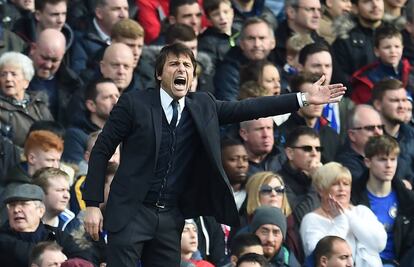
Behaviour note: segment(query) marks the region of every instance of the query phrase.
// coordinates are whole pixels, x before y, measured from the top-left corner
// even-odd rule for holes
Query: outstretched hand
[[[324,82],[326,78],[323,74],[320,79],[312,85],[312,89],[307,93],[307,99],[310,105],[311,104],[322,104],[339,102],[344,94],[345,94],[346,88],[341,84],[323,85]]]

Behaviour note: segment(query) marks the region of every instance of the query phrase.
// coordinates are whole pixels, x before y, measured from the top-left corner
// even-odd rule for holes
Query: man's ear
[[[241,138],[244,142],[246,142],[248,138],[247,135],[247,130],[243,128],[240,128],[239,130],[239,134]]]
[[[172,16],[168,16],[168,21],[170,25],[172,25],[176,23],[176,17],[171,15]]]
[[[102,7],[96,7],[95,10],[95,17],[100,20],[104,19],[103,18],[103,14],[101,8]]]
[[[379,57],[379,49],[376,47],[374,47],[374,53],[376,57]]]
[[[289,147],[286,147],[285,149],[285,153],[289,161],[293,160],[293,149]]]
[[[238,259],[235,255],[231,255],[230,260],[230,264],[231,262],[232,266],[236,266]]]
[[[294,19],[294,18],[296,15],[296,10],[293,8],[295,7],[289,6],[285,8],[286,15],[287,19]]]
[[[29,164],[33,164],[35,162],[36,158],[35,154],[31,152],[26,156],[26,159]]]
[[[328,258],[325,256],[321,256],[321,258],[319,260],[319,265],[317,262],[316,266],[326,267],[328,264]]]
[[[93,100],[88,99],[87,101],[86,99],[85,105],[89,112],[90,111],[92,113],[96,112],[96,105]]]
[[[355,137],[354,134],[355,134],[354,130],[350,129],[348,129],[347,132],[348,137],[352,143],[353,142],[355,141]]]
[[[364,157],[364,161],[365,165],[369,170],[371,166],[371,160],[368,158]]]
[[[39,22],[40,18],[40,11],[39,10],[35,10],[34,15],[36,21]]]
[[[374,108],[379,112],[381,111],[381,104],[380,100],[377,100],[377,99],[372,102],[374,103],[372,103]]]

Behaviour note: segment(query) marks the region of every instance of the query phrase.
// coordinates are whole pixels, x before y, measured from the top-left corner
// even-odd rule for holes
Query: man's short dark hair
[[[290,87],[292,92],[301,92],[300,88],[303,84],[307,83],[311,83],[312,84],[319,80],[320,76],[319,74],[315,74],[307,72],[302,72],[292,77],[289,83]]]
[[[62,251],[63,248],[58,244],[54,241],[43,241],[38,243],[33,247],[29,260],[29,266],[31,266],[31,264],[35,264],[39,266],[41,266],[43,253],[46,251]]]
[[[369,159],[370,159],[375,156],[384,155],[393,155],[397,156],[400,152],[400,148],[398,143],[394,138],[387,135],[383,135],[379,136],[374,136],[370,137],[364,148],[365,157]]]
[[[197,63],[195,59],[194,55],[190,48],[189,48],[183,44],[179,43],[175,43],[164,46],[163,48],[162,48],[156,60],[155,67],[155,79],[159,82],[158,78],[157,77],[161,75],[162,75],[163,69],[164,66],[167,59],[168,55],[172,54],[176,56],[183,55],[188,56],[190,59],[193,65],[194,69],[193,75],[196,76]]]
[[[192,5],[195,3],[199,4],[197,0],[171,0],[169,6],[169,15],[172,16],[177,16],[178,10],[178,8],[184,5]]]
[[[55,5],[60,4],[58,3],[65,2],[67,5],[68,0],[35,0],[35,10],[41,11],[45,8],[46,4]]]
[[[256,246],[262,246],[261,242],[259,238],[256,234],[252,233],[243,233],[234,237],[234,238],[231,243],[230,251],[230,255],[235,255],[238,259],[244,251],[249,247]]]
[[[43,130],[49,131],[55,134],[61,138],[64,139],[66,129],[62,126],[59,122],[50,120],[38,120],[40,121],[35,121],[31,126],[27,135],[28,137],[30,133],[34,131]]]
[[[395,37],[399,38],[401,41],[402,43],[403,38],[401,33],[394,25],[388,24],[383,24],[375,30],[374,39],[374,44],[376,48],[378,48],[382,40]]]
[[[203,1],[203,8],[207,16],[213,11],[217,10],[219,7],[221,3],[225,3],[230,5],[228,6],[231,6],[231,1],[229,0],[206,0],[208,1]]]
[[[312,128],[305,126],[299,126],[297,127],[288,133],[286,140],[285,147],[291,147],[295,146],[298,140],[301,136],[308,136],[319,139],[319,134]]]
[[[197,38],[196,34],[194,30],[191,26],[185,24],[179,23],[174,24],[169,26],[167,31],[166,32],[166,43],[169,44],[175,43],[177,41],[181,41],[186,42],[196,40]]]
[[[315,266],[318,266],[319,261],[322,256],[325,256],[329,258],[332,256],[333,251],[332,251],[334,243],[335,242],[346,242],[346,240],[338,236],[326,236],[321,239],[320,239],[315,248],[313,253],[314,255]]]
[[[228,147],[242,145],[240,146],[244,146],[244,145],[240,139],[234,138],[226,137],[221,140],[221,150],[223,150],[227,148]]]
[[[383,97],[386,91],[393,90],[397,90],[403,88],[404,88],[403,84],[400,80],[392,78],[387,78],[380,81],[375,84],[374,85],[372,92],[372,100],[382,100]]]
[[[111,79],[102,77],[92,81],[87,85],[85,92],[85,100],[90,100],[95,101],[98,94],[97,86],[100,84],[105,83],[110,83],[114,84],[114,83]]]
[[[252,263],[259,263],[261,267],[265,267],[268,266],[268,262],[266,258],[262,255],[254,253],[249,253],[242,255],[238,260],[236,266],[237,267],[241,265],[241,264],[245,262]]]
[[[314,42],[316,43],[311,43],[304,46],[299,53],[299,57],[298,60],[300,64],[305,65],[306,62],[309,56],[315,54],[315,53],[326,52],[331,53],[328,46],[325,43],[321,42]]]

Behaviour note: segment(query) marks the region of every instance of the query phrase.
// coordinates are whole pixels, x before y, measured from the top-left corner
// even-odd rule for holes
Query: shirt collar
[[[162,87],[160,90],[160,94],[161,104],[163,108],[164,111],[168,110],[169,107],[173,99]],[[179,104],[179,112],[180,112],[184,109],[185,105],[185,97],[183,97],[178,100]]]
[[[104,41],[107,42],[111,43],[110,42],[111,38],[110,38],[109,34],[108,36],[105,32],[104,33],[98,24],[96,20],[96,18],[94,18],[93,21],[93,23],[97,31],[98,36]]]

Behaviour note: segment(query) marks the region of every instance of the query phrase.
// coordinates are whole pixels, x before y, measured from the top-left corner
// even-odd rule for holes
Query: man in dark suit
[[[182,44],[176,43],[163,48],[156,62],[155,74],[160,86],[160,90],[133,91],[122,94],[117,104],[113,109],[91,153],[86,181],[84,197],[87,207],[85,217],[85,229],[95,239],[99,239],[99,233],[104,227],[108,234],[108,266],[135,266],[139,258],[144,266],[179,266],[180,258],[180,240],[185,218],[192,218],[202,215],[214,216],[218,222],[230,225],[238,225],[239,219],[231,188],[221,163],[219,125],[284,113],[291,112],[308,103],[318,104],[337,101],[346,89],[341,85],[321,86],[323,78],[314,85],[314,91],[304,94],[288,94],[276,97],[266,97],[236,102],[227,102],[217,101],[211,94],[202,92],[188,93],[195,73],[196,62],[191,50]],[[105,213],[105,225],[98,204],[103,201],[105,171],[108,160],[120,142],[122,142],[121,163],[112,183]]]

